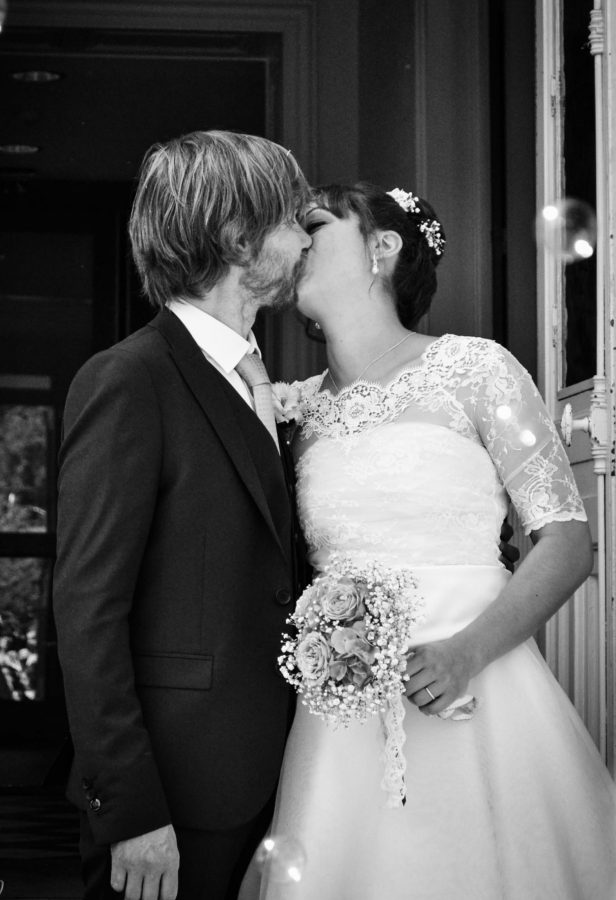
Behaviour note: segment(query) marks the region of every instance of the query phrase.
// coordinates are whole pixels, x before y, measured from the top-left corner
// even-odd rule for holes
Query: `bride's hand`
[[[468,693],[468,684],[471,677],[475,674],[472,657],[459,642],[451,638],[414,648],[409,654],[406,672],[409,677],[406,685],[405,692],[409,700],[423,712],[432,715],[436,715],[442,712],[456,700]]]

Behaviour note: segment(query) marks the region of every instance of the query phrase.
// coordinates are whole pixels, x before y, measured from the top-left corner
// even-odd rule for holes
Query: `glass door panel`
[[[594,62],[588,46],[588,32],[592,0],[564,0],[563,6],[564,146],[564,194],[568,199],[568,223],[574,233],[583,234],[596,204],[595,130],[594,99]],[[562,382],[559,387],[567,387],[592,378],[596,371],[596,257],[594,253],[588,259],[578,256],[566,266],[564,274],[565,295],[563,309]]]

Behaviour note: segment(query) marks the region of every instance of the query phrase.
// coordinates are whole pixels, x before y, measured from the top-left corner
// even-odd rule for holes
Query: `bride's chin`
[[[309,319],[316,319],[317,315],[313,308],[313,305],[308,302],[306,297],[302,295],[301,286],[297,289],[296,298],[297,296],[296,308],[302,315]]]

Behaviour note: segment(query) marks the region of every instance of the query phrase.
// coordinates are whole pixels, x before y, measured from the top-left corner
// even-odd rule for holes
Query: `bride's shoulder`
[[[439,337],[435,338],[429,346],[441,349],[445,352],[449,353],[456,352],[465,352],[476,349],[491,350],[495,348],[505,349],[502,346],[492,339],[469,335],[465,335],[450,333],[445,333]]]
[[[496,341],[486,338],[468,335],[462,335],[447,333],[436,339],[427,348],[427,354],[438,361],[454,365],[458,368],[469,368],[493,366],[514,359],[509,351]]]

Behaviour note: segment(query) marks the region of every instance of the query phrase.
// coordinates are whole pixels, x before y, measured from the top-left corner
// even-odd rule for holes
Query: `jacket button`
[[[92,787],[93,783],[91,779],[85,778],[83,778],[81,784],[84,791],[88,790]]]
[[[98,811],[101,807],[101,803],[100,799],[96,798],[90,800],[89,805],[91,810],[96,811]]]
[[[292,597],[290,591],[286,589],[278,589],[275,594],[275,599],[278,604],[282,606],[287,606],[291,601]]]

